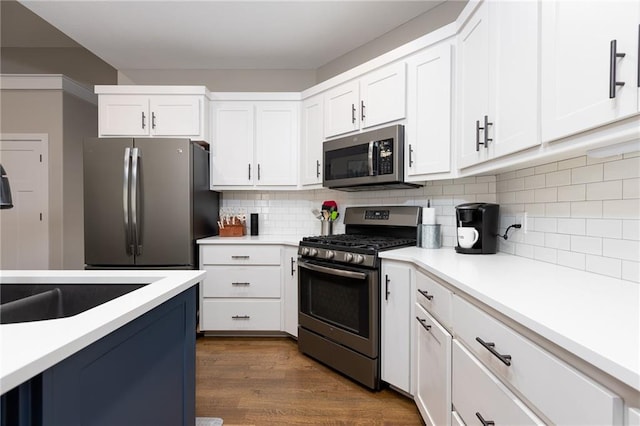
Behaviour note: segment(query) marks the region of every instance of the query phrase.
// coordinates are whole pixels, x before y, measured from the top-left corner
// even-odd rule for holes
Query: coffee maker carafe
[[[499,210],[499,205],[490,203],[467,203],[456,206],[457,236],[458,243],[455,248],[456,252],[468,254],[494,254],[497,250],[498,218]]]

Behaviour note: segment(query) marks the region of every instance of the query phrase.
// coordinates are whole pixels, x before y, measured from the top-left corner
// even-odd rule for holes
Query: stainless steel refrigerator
[[[206,147],[187,139],[153,138],[90,138],[84,142],[84,225],[85,263],[87,269],[163,269],[198,269],[198,252],[195,239],[216,235],[220,197],[218,192],[209,191],[209,153]]]

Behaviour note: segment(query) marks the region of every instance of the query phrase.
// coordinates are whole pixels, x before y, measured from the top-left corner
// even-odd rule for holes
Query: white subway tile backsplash
[[[589,236],[611,238],[622,238],[622,221],[614,219],[587,219],[586,224],[586,235]]]
[[[623,224],[622,237],[624,239],[640,241],[640,220],[632,220],[628,219],[622,221]]]
[[[569,219],[558,219],[558,233],[562,234],[579,235],[585,235],[586,231],[586,220],[578,218],[571,218]]]
[[[517,179],[513,179],[506,181],[508,184],[508,190],[513,191],[520,191],[525,189],[525,182],[524,178],[515,178]]]
[[[577,201],[571,203],[571,216],[574,217],[595,218],[599,218],[603,216],[603,208],[602,201]]]
[[[536,246],[534,249],[534,258],[537,260],[546,262],[551,263],[557,263],[557,255],[558,251],[556,249],[545,247],[540,247]]]
[[[537,203],[555,202],[558,201],[557,192],[557,188],[553,187],[552,188],[534,189],[534,201]]]
[[[525,191],[520,191],[516,192],[516,202],[519,203],[533,203],[535,200],[535,194],[534,190],[527,190]]]
[[[549,163],[539,166],[535,167],[535,174],[542,174],[552,172],[554,172],[558,170],[558,164],[556,163]]]
[[[558,190],[558,201],[581,201],[586,200],[586,185],[582,184],[579,185],[561,186],[557,188]]]
[[[544,207],[544,211],[547,216],[552,217],[571,217],[571,204],[568,202],[558,202],[556,203],[546,203]]]
[[[602,238],[581,236],[575,235],[571,235],[571,250],[575,252],[600,255],[602,254]]]
[[[576,168],[581,167],[586,165],[586,156],[580,156],[582,157],[578,157],[561,161],[558,162],[558,166],[557,169],[560,170]]]
[[[571,170],[571,179],[572,184],[588,183],[602,181],[603,179],[603,164],[597,164],[595,165],[587,166],[583,167],[575,168]]]
[[[587,271],[609,276],[616,278],[621,278],[622,274],[622,262],[620,259],[598,256],[590,255],[586,255],[586,259],[585,268]]]
[[[640,282],[640,262],[629,261],[623,260],[622,263],[622,279],[636,282]]]
[[[628,200],[607,200],[603,201],[603,217],[626,219],[635,219],[640,217],[640,200],[636,199],[630,199]]]
[[[557,171],[546,174],[545,183],[547,187],[556,186],[571,185],[571,170],[560,170],[562,171]]]
[[[525,244],[517,244],[515,248],[515,255],[532,259],[534,258],[534,246]]]
[[[553,232],[553,233],[557,232],[558,221],[556,218],[548,217],[540,217],[535,219],[535,224],[533,230],[541,232]]]
[[[594,183],[590,183],[586,185],[586,200],[601,200],[622,199],[622,180],[616,180],[614,181],[598,182]]]
[[[586,261],[586,255],[581,253],[570,251],[558,250],[557,255],[557,261],[559,265],[570,267],[575,269],[584,270]]]
[[[640,157],[633,157],[621,160],[609,162],[604,164],[604,180],[626,179],[631,178],[636,178],[640,177]]]
[[[640,258],[640,241],[603,238],[603,246],[602,255],[627,260],[638,261]]]
[[[534,175],[526,177],[525,178],[524,183],[525,189],[529,189],[544,188],[546,185],[546,177],[543,173],[539,175]]]
[[[635,199],[640,198],[640,178],[633,179],[623,179],[623,191],[622,198],[627,199]]]
[[[465,184],[464,187],[464,194],[484,194],[488,193],[488,183],[474,183],[472,184]]]
[[[598,158],[596,157],[591,157],[587,156],[587,165],[596,164],[614,161],[617,160],[621,160],[623,157],[623,155],[615,155],[611,156]]]
[[[535,168],[533,167],[529,168],[517,170],[516,171],[516,177],[521,177],[530,176],[534,174],[535,172]]]
[[[551,248],[559,249],[564,250],[570,250],[570,244],[571,242],[570,235],[559,234],[555,233],[545,233],[545,246]]]

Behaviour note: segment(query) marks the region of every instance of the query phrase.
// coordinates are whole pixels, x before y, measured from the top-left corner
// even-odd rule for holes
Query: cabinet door
[[[416,176],[433,173],[446,172],[450,171],[451,117],[451,45],[447,42],[430,48],[408,59],[408,107],[406,137],[408,145],[407,154],[409,167],[407,172],[408,176]]]
[[[458,35],[458,65],[458,106],[459,110],[458,135],[458,167],[462,168],[488,159],[488,150],[482,145],[478,145],[477,140],[484,141],[484,133],[477,128],[484,126],[483,122],[484,116],[488,114],[489,82],[489,38],[488,7],[487,2],[482,2]]]
[[[149,135],[150,127],[149,100],[149,96],[125,95],[99,95],[99,135],[103,137],[114,136],[144,136]]]
[[[599,0],[582,3],[558,1],[542,2],[542,110],[542,141],[546,142],[614,121],[638,111],[637,69],[638,65],[638,34],[639,10],[637,1],[605,1]],[[617,53],[625,53],[625,57],[614,59],[617,70],[615,80],[626,84],[615,88],[615,98],[609,99],[611,40],[617,40]]]
[[[360,123],[358,109],[359,111],[359,82],[355,80],[332,89],[325,93],[324,97],[325,103],[325,118],[324,122],[325,134],[327,138],[344,133],[354,131],[359,129]]]
[[[367,74],[360,79],[360,105],[355,109],[359,110],[362,129],[377,125],[405,118],[406,104],[406,68],[404,62],[399,62]]]
[[[412,290],[412,275],[410,267],[400,264],[384,263],[382,274],[382,315],[381,374],[382,380],[406,392],[411,394],[411,337],[412,317],[411,313],[413,304],[411,300]]]
[[[417,325],[415,325],[416,349],[414,364],[414,375],[417,381],[416,386],[415,400],[423,419],[427,425],[449,425],[451,420],[451,335],[430,315],[417,303],[415,307]]]
[[[197,136],[201,134],[201,121],[203,106],[203,101],[201,97],[193,96],[150,96],[151,124],[151,134],[157,136],[181,136],[186,137],[193,136]]]
[[[254,104],[237,102],[222,102],[213,105],[213,129],[214,138],[211,161],[211,186],[243,186],[252,185],[255,172],[253,168],[254,124]]]
[[[492,141],[488,144],[489,156],[493,158],[516,152],[541,143],[538,131],[539,115],[538,101],[539,95],[539,26],[540,2],[505,2],[489,2],[490,32],[489,48],[490,52],[489,120],[492,124],[485,132]]]
[[[298,162],[297,149],[299,139],[298,130],[298,103],[292,102],[267,102],[257,104],[256,109],[256,178],[255,182],[259,185],[297,185]]]
[[[322,183],[322,151],[324,138],[323,125],[324,113],[323,97],[319,95],[308,99],[302,102],[302,117],[301,154],[301,181],[302,185],[313,185]]]
[[[283,268],[282,266],[284,287],[283,296],[283,331],[297,338],[298,318],[298,284],[297,261],[297,247],[285,247],[284,251]]]

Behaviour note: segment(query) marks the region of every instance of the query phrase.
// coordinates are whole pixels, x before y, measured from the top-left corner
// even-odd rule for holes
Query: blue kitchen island
[[[1,425],[195,425],[195,361],[196,287],[206,274],[201,271],[157,271],[1,271],[0,282],[6,289],[10,285],[56,284],[104,287],[110,285],[133,284],[136,289],[78,314],[61,318],[0,325],[0,392],[2,396]]]

